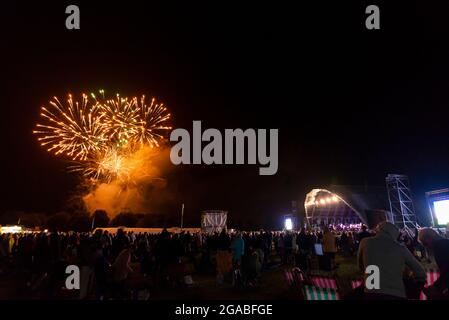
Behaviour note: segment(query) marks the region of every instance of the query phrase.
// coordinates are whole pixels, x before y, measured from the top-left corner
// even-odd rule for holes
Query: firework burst
[[[74,101],[70,94],[66,104],[61,103],[55,96],[50,102],[50,108],[42,107],[41,115],[45,120],[43,124],[37,124],[34,133],[38,135],[38,141],[50,151],[58,155],[64,155],[76,162],[69,170],[80,172],[87,178],[109,182],[113,180],[130,181],[130,172],[135,171],[135,162],[129,161],[138,150],[146,146],[153,147],[158,147],[171,127],[167,124],[171,117],[164,105],[157,103],[154,97],[148,105],[143,94],[139,100],[136,96],[132,98],[122,97],[117,94],[114,99],[106,99],[103,90],[99,90],[100,96],[91,93],[92,100],[88,100],[88,95],[82,94],[81,102]]]
[[[140,100],[140,105],[137,98],[133,98],[134,105],[138,106],[137,110],[139,110],[139,118],[132,137],[134,142],[142,145],[159,146],[159,141],[163,140],[166,132],[172,128],[165,123],[170,119],[171,115],[163,104],[156,103],[154,97],[149,105],[146,104],[144,94]]]
[[[105,151],[97,154],[96,156],[86,161],[78,163],[68,168],[73,172],[80,172],[85,178],[94,182],[99,181],[109,183],[115,180],[125,183],[130,181],[130,173],[134,168],[127,163],[127,158],[131,156],[127,149],[119,149],[115,147],[111,147]]]
[[[103,118],[102,122],[104,133],[110,140],[115,142],[118,145],[124,145],[128,143],[133,135],[136,133],[136,126],[138,122],[139,111],[137,106],[133,103],[135,99],[130,99],[126,97],[121,97],[118,93],[114,99],[105,99],[104,92],[100,90],[101,98],[97,98],[94,93],[90,95],[95,99],[95,105],[98,106],[99,112]]]
[[[66,104],[61,103],[59,99],[55,96],[50,102],[51,108],[42,107],[41,115],[45,120],[44,124],[37,124],[34,133],[39,135],[38,140],[49,151],[53,151],[56,155],[63,154],[75,160],[87,160],[90,154],[100,152],[108,138],[104,134],[104,126],[102,122],[102,117],[99,113],[99,109],[98,105],[90,105],[87,95],[83,94],[81,102],[75,101],[69,93]]]

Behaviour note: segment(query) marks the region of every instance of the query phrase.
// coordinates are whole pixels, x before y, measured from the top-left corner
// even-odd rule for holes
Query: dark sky
[[[406,1],[373,2],[353,1],[301,2],[299,6],[275,1],[267,4],[220,1],[177,3],[164,1],[165,5],[134,2],[70,2],[50,5],[40,2],[32,3],[2,4],[1,63],[1,173],[4,181],[0,209],[51,212],[60,210],[68,197],[76,189],[77,178],[65,171],[66,163],[41,149],[31,131],[37,120],[40,106],[47,103],[52,96],[103,89],[128,95],[144,94],[157,96],[172,110],[175,126],[191,130],[192,120],[202,120],[203,127],[226,128],[279,128],[279,170],[275,176],[259,176],[257,166],[185,166],[174,168],[167,178],[167,191],[176,194],[176,200],[160,210],[165,214],[178,214],[175,210],[183,201],[191,221],[199,221],[199,211],[210,208],[227,209],[234,220],[250,221],[259,226],[279,226],[283,214],[289,212],[291,199],[302,199],[311,188],[330,184],[383,185],[387,173],[403,173],[409,175],[419,209],[424,210],[424,191],[449,186],[449,126],[449,4]],[[369,31],[365,29],[365,9],[368,4],[378,4],[381,11],[381,30]],[[65,6],[78,3],[81,11],[81,30],[65,30]]]

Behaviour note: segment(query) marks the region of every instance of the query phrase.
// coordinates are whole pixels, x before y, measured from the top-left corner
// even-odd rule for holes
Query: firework
[[[115,98],[111,99],[106,98],[102,89],[99,96],[91,94],[92,100],[89,100],[87,95],[83,94],[81,102],[74,101],[71,95],[68,96],[67,104],[63,104],[55,97],[50,102],[51,108],[42,107],[41,116],[45,119],[45,124],[37,124],[37,130],[34,131],[42,145],[47,147],[47,151],[53,151],[57,155],[63,154],[74,160],[75,164],[70,167],[71,171],[81,172],[86,178],[109,182],[113,180],[130,181],[130,172],[135,172],[135,165],[144,165],[130,160],[138,150],[146,146],[158,148],[166,133],[172,128],[168,124],[171,117],[164,105],[157,103],[154,97],[148,105],[143,94],[139,100],[136,96],[132,98],[122,97],[117,94]]]
[[[172,116],[167,112],[167,108],[162,104],[157,103],[154,97],[151,99],[151,103],[147,104],[145,100],[145,95],[142,95],[140,99],[134,97],[130,99],[126,97],[124,98],[117,94],[115,99],[105,99],[104,92],[100,90],[101,97],[99,98],[92,94],[99,109],[99,113],[103,118],[103,126],[104,134],[118,146],[125,145],[129,143],[140,146],[144,145],[148,145],[152,147],[159,146],[159,142],[164,139],[165,133],[172,128],[166,124]]]
[[[118,180],[122,182],[129,181],[131,171],[133,170],[133,167],[128,165],[127,158],[131,156],[128,149],[119,149],[115,147],[110,147],[105,151],[100,153],[86,161],[78,163],[69,167],[70,171],[75,172],[79,172],[86,178],[93,181],[100,181],[109,183],[114,180]]]
[[[118,93],[114,99],[105,99],[104,92],[100,90],[101,98],[97,98],[94,93],[90,95],[95,99],[95,104],[98,108],[100,114],[103,119],[102,123],[103,127],[103,133],[107,136],[109,140],[113,141],[118,145],[126,145],[130,139],[136,132],[136,126],[138,122],[138,118],[139,112],[138,108],[135,104],[133,99],[129,99],[126,97],[121,97]]]
[[[90,154],[99,152],[105,145],[107,138],[104,134],[104,126],[102,122],[102,116],[98,113],[99,109],[98,105],[90,105],[87,95],[83,94],[81,102],[75,101],[69,93],[66,104],[61,103],[59,99],[55,96],[50,102],[50,108],[42,107],[41,115],[45,120],[45,124],[37,124],[37,129],[33,132],[39,135],[38,140],[49,151],[54,151],[55,155],[63,154],[75,160],[86,160]]]
[[[171,127],[166,125],[167,121],[170,119],[171,115],[163,104],[156,103],[154,97],[149,105],[146,104],[144,94],[140,100],[140,105],[136,97],[133,100],[134,104],[138,105],[139,115],[138,121],[135,130],[132,135],[133,141],[141,145],[159,146],[159,141],[163,140],[166,131],[171,129]]]

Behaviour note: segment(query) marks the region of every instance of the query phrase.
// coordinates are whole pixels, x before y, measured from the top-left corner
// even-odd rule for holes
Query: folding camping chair
[[[356,279],[350,280],[350,286],[352,290],[346,293],[344,297],[341,298],[344,300],[363,300],[364,290],[364,280],[359,278],[360,279]]]
[[[352,290],[353,289],[355,289],[363,285],[363,279],[354,279],[356,280],[351,280],[350,282]]]
[[[322,276],[311,276],[309,277],[311,282],[315,287],[327,289],[331,289],[338,290],[338,287],[337,282],[335,278],[326,277]]]
[[[293,275],[291,271],[292,270],[286,269],[284,272],[284,276],[289,287],[293,287],[294,286]]]
[[[427,273],[426,278],[426,282],[424,286],[426,288],[427,288],[433,285],[435,281],[439,278],[440,275],[438,271],[429,270]],[[427,300],[427,296],[421,290],[420,296],[420,300]]]
[[[301,287],[303,282],[304,282],[306,278],[305,274],[298,268],[296,267],[294,268],[285,270],[284,274],[286,279],[289,286],[290,287],[298,291]]]
[[[328,288],[321,288],[313,286],[308,285],[304,285],[303,287],[305,300],[340,300],[340,296],[337,290]]]

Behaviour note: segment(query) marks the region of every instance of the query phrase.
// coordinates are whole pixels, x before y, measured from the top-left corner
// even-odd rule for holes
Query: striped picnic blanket
[[[305,298],[307,300],[340,300],[340,297],[337,291],[333,289],[327,288],[321,288],[313,286],[306,285],[304,286]]]
[[[440,275],[438,271],[428,271],[427,274],[426,279],[426,283],[423,287],[427,288],[433,285],[435,281],[439,278]],[[420,300],[427,300],[427,296],[422,292],[420,294]]]
[[[333,289],[337,290],[338,288],[336,280],[337,279],[324,277],[316,276],[311,276],[310,279],[314,286],[318,287],[319,288],[326,288]]]

